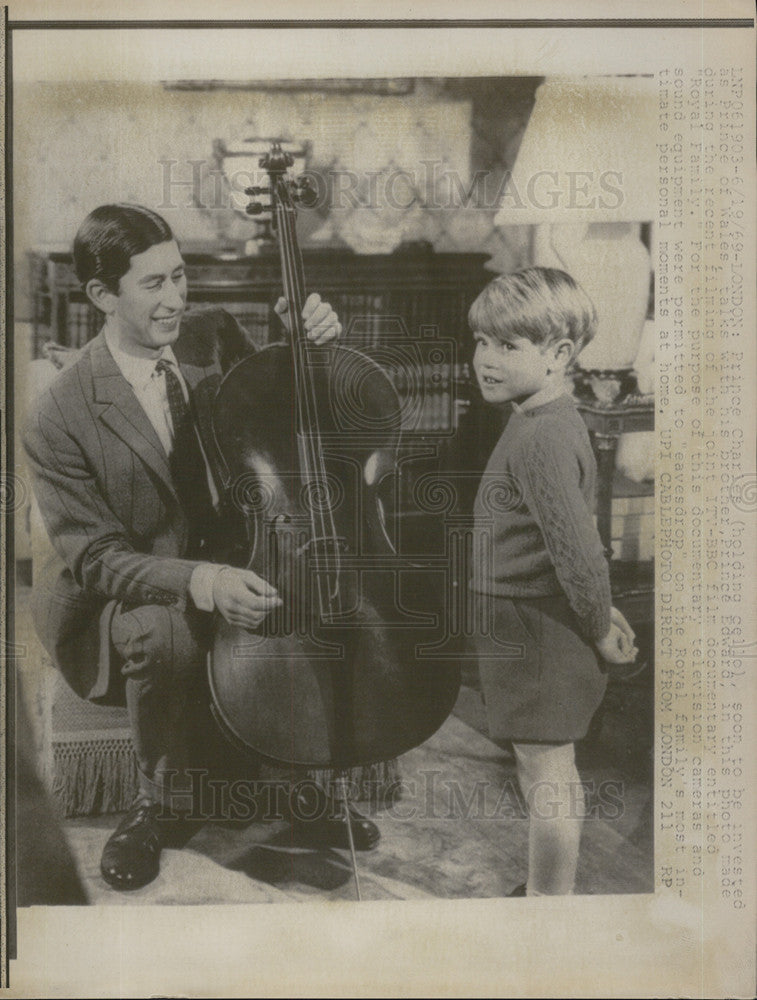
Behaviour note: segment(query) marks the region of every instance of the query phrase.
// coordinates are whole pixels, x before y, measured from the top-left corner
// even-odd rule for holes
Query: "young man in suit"
[[[213,533],[220,528],[216,509],[220,487],[214,480],[210,404],[226,369],[253,349],[235,320],[221,309],[209,309],[185,316],[187,285],[184,262],[171,229],[161,217],[145,207],[124,204],[100,206],[87,217],[74,240],[74,267],[87,295],[104,316],[103,328],[45,392],[25,428],[24,443],[32,471],[35,493],[52,545],[50,557],[35,573],[33,615],[41,639],[72,688],[83,698],[107,701],[126,699],[139,770],[140,792],[136,802],[103,849],[102,876],[117,889],[138,888],[158,875],[160,848],[169,840],[170,824],[160,817],[175,790],[186,786],[198,738],[192,727],[204,698],[204,662],[212,640],[213,612],[233,624],[254,629],[280,601],[274,587],[253,572],[209,562]],[[331,307],[312,294],[302,310],[308,337],[318,345],[338,337],[342,329]],[[357,847],[368,849],[379,839],[376,826],[354,812],[352,822]],[[312,834],[343,846],[347,831],[345,822],[325,818]],[[286,302],[281,298],[274,309],[286,324]]]

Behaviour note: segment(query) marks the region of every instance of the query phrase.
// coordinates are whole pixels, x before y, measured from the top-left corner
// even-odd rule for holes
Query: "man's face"
[[[109,317],[109,322],[115,322],[123,349],[139,355],[156,354],[165,346],[173,343],[178,338],[180,321],[186,306],[187,288],[184,262],[176,242],[172,240],[154,245],[142,253],[132,256],[129,271],[120,279],[118,296],[114,296],[115,310]]]

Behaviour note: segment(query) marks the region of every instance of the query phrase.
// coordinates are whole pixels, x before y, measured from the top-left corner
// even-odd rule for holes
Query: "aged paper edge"
[[[505,993],[568,995],[673,995],[691,990],[693,981],[679,962],[696,960],[697,948],[674,949],[697,932],[697,914],[667,902],[667,912],[650,913],[650,900],[643,896],[525,902],[516,917],[500,900],[433,905],[430,916],[424,904],[372,904],[360,911],[361,947],[354,946],[357,915],[348,903],[341,909],[274,907],[249,923],[233,908],[126,913],[116,907],[108,911],[37,910],[25,912],[19,923],[20,943],[34,941],[34,954],[19,960],[9,995],[89,995],[141,995],[178,989],[182,995],[209,996],[225,990],[234,995],[349,995],[376,995],[385,989],[395,995],[489,995]],[[127,969],[121,947],[136,954],[173,925],[172,947],[147,970]],[[535,931],[538,935],[545,919],[554,954],[561,954],[558,969],[528,968],[535,956],[526,939]],[[114,944],[108,978],[95,981],[82,973],[95,969],[93,950],[100,952],[103,935]],[[588,915],[593,941],[579,952],[566,927],[578,926]],[[751,10],[742,4],[716,4],[712,16],[751,17]],[[649,5],[623,5],[623,16],[645,16]],[[298,939],[298,963],[292,965],[289,941]],[[688,5],[686,16],[701,16],[702,5]],[[710,995],[727,987],[712,979],[708,981]],[[35,4],[30,4],[13,17],[30,17]],[[97,19],[108,16],[107,5],[97,4]],[[747,968],[755,962],[753,953],[740,956]],[[317,911],[320,926],[317,934],[310,922]],[[750,66],[749,46],[742,43],[744,60]],[[111,16],[124,16],[120,6],[110,9]],[[208,932],[209,920],[217,921],[214,934]],[[655,5],[655,16],[663,16],[661,5]],[[223,971],[213,959],[225,959]],[[51,968],[43,980],[41,965]],[[753,684],[749,696],[753,716]],[[277,969],[269,959],[281,959]]]

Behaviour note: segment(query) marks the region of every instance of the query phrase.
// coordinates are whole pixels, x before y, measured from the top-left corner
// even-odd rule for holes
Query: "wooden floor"
[[[381,829],[381,842],[374,851],[358,854],[363,899],[449,899],[502,897],[526,879],[527,821],[518,799],[512,758],[459,716],[475,719],[480,710],[477,692],[464,687],[457,710],[429,742],[400,759],[403,795],[391,808],[364,807]],[[99,876],[99,856],[116,819],[111,816],[66,821],[64,828],[91,903],[120,905],[232,903],[353,899],[355,893],[348,853],[335,850],[312,850],[293,843],[291,829],[286,822],[250,823],[240,828],[213,822],[203,825],[182,850],[164,850],[160,878],[141,890],[125,894],[110,889]],[[649,790],[642,782],[602,777],[600,768],[590,763],[581,775],[595,790],[588,800],[598,814],[585,821],[577,885],[577,893],[642,893],[652,891],[652,850],[648,830]],[[607,803],[601,801],[600,781],[614,781]]]

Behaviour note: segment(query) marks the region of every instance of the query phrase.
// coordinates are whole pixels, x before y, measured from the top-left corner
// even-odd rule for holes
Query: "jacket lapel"
[[[208,441],[212,434],[211,429],[212,405],[215,392],[220,382],[220,373],[210,369],[178,361],[192,399],[204,444]]]
[[[213,405],[216,393],[222,379],[221,371],[214,367],[208,368],[197,366],[180,361],[180,367],[188,388],[192,402],[201,440],[207,456],[211,459],[212,470],[215,476],[218,461],[218,454],[212,424]]]
[[[134,451],[165,485],[177,503],[178,499],[172,483],[168,460],[159,438],[131,388],[118,367],[106,345],[104,336],[101,332],[92,342],[91,357],[95,402],[98,408],[98,417],[126,444]]]

